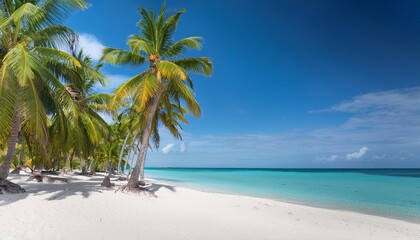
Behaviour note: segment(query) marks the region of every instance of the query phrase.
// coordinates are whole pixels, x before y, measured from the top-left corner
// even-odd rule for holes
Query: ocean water
[[[151,178],[172,183],[178,186],[183,186],[201,190],[267,198],[320,207],[347,210],[399,219],[413,222],[420,223],[420,169],[284,169],[209,169],[187,168],[146,168],[145,173],[147,178]]]

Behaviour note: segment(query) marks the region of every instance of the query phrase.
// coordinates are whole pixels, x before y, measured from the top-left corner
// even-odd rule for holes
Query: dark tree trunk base
[[[101,184],[101,186],[109,188],[112,187],[111,180],[110,182],[110,177],[108,176],[106,176]]]
[[[139,187],[130,187],[126,185],[117,189],[115,192],[120,192],[118,191],[125,193],[131,193],[135,194],[139,196],[145,196],[151,198],[157,198],[157,197],[154,193],[149,190],[145,188]]]
[[[7,180],[0,180],[0,194],[6,193],[15,194],[20,193],[24,193],[27,191],[17,184],[15,184]]]
[[[20,174],[20,171],[23,169],[19,166],[15,168],[11,171],[10,175],[11,174]]]

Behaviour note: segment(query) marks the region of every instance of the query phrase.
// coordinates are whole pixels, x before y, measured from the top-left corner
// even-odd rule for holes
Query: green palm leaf
[[[188,37],[190,38],[185,38],[171,45],[170,46],[169,48],[164,50],[164,56],[169,57],[175,57],[184,54],[187,50],[191,49],[195,49],[200,50],[201,48],[201,44],[202,40],[201,37]]]
[[[184,80],[190,79],[189,78],[187,74],[184,69],[183,69],[179,66],[173,62],[169,61],[166,61],[162,60],[156,64],[158,68],[159,73],[161,73],[162,77],[165,79],[170,80],[176,78],[178,78]]]
[[[213,72],[213,65],[210,59],[208,58],[203,57],[201,58],[187,58],[173,61],[173,63],[179,66],[185,70],[185,71],[202,74],[207,76],[211,76]]]
[[[111,48],[105,48],[103,51],[103,55],[100,61],[105,61],[112,64],[117,65],[122,65],[129,64],[136,65],[144,63],[145,59],[141,56],[137,54],[135,54],[131,52],[119,49]]]

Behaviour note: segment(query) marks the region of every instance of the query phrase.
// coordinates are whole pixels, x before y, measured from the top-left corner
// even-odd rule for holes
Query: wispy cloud
[[[334,105],[324,112],[316,113],[328,118],[332,112],[336,114],[341,112],[349,117],[340,124],[332,125],[328,127],[308,129],[297,129],[274,133],[246,134],[198,135],[184,133],[184,140],[188,145],[188,151],[177,157],[175,153],[166,155],[168,159],[178,159],[170,162],[182,166],[215,166],[270,167],[313,167],[324,166],[341,167],[345,166],[354,167],[388,167],[403,166],[407,167],[420,166],[418,159],[420,152],[420,87],[414,88],[368,93]],[[166,166],[165,156],[158,156],[154,163]],[[353,161],[358,159],[365,159],[362,161]]]
[[[376,111],[381,110],[396,110],[400,111],[415,110],[420,110],[420,87],[413,87],[415,88],[410,88],[387,91],[374,92],[354,97],[351,101],[344,101],[332,107],[331,110],[343,112],[351,112],[355,113]]]
[[[92,57],[93,60],[99,61],[102,55],[102,52],[105,47],[97,38],[97,37],[91,34],[85,33],[81,33],[79,36],[79,48]]]
[[[346,160],[353,160],[362,158],[367,152],[368,150],[368,148],[364,146],[365,147],[362,147],[359,151],[347,154],[346,156]]]
[[[171,143],[172,144],[167,144],[166,146],[162,148],[162,153],[167,154],[170,152],[175,145]]]

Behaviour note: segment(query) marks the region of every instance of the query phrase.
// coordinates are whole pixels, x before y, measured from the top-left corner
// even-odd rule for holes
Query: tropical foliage
[[[1,0],[0,5],[0,106],[2,110],[0,117],[0,181],[7,178],[11,166],[25,165],[32,168],[67,171],[78,167],[82,174],[92,174],[99,170],[116,171],[123,174],[128,168],[132,173],[128,184],[128,188],[137,188],[139,178],[143,180],[146,154],[149,147],[159,148],[160,139],[159,130],[161,126],[166,127],[175,138],[181,139],[181,124],[188,124],[186,115],[200,116],[201,110],[193,91],[193,84],[190,73],[196,73],[210,76],[214,70],[210,59],[204,57],[196,58],[183,56],[189,49],[201,49],[202,38],[198,37],[190,37],[175,41],[173,37],[183,10],[171,15],[166,13],[164,4],[158,14],[145,8],[140,9],[141,19],[138,23],[141,35],[131,35],[127,42],[128,50],[109,48],[105,49],[100,63],[94,63],[90,57],[77,50],[78,33],[61,24],[72,12],[86,9],[87,3],[83,0]],[[121,65],[130,64],[138,67],[139,73],[118,87],[113,94],[99,93],[95,91],[95,86],[106,84],[107,80],[101,73],[102,63]],[[102,114],[109,114],[113,116],[114,122],[110,125],[102,119]],[[130,164],[137,155],[134,168]],[[66,52],[60,49],[71,49]]]

